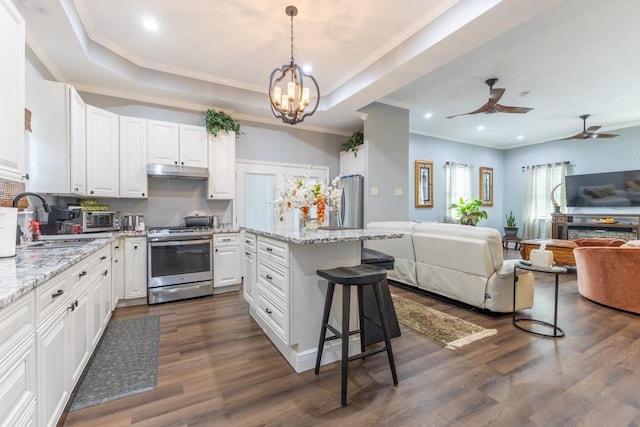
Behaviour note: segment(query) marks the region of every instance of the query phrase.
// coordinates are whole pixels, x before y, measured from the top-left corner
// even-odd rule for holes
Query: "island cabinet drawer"
[[[243,239],[244,250],[247,251],[254,252],[256,251],[257,241],[256,236],[253,234],[244,232]]]
[[[289,246],[287,243],[264,237],[259,237],[258,242],[258,248],[259,258],[269,259],[270,260],[278,263],[287,268],[289,267]]]
[[[233,245],[237,245],[239,242],[239,233],[224,233],[222,234],[214,234],[213,238],[214,240],[214,245],[216,246]]]
[[[273,295],[273,299],[281,301],[283,305],[288,305],[289,301],[289,284],[288,269],[285,269],[278,265],[261,259],[258,263],[258,268],[257,272],[258,282],[261,283],[266,291]]]
[[[290,331],[289,324],[289,311],[288,307],[284,307],[276,302],[270,297],[270,293],[259,282],[257,285],[257,296],[258,302],[256,310],[258,315],[276,335],[280,337],[285,344],[289,344]]]
[[[36,288],[36,305],[37,321],[38,323],[48,316],[67,301],[71,293],[72,285],[70,276],[66,271],[49,280],[42,285]]]

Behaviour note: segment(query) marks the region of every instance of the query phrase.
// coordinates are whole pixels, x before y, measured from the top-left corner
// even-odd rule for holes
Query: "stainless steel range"
[[[185,299],[213,294],[213,250],[212,229],[195,227],[157,227],[149,229],[147,236],[148,252],[148,304],[154,304]]]

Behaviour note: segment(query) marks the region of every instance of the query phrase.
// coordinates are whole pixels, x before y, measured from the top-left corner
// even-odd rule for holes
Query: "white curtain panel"
[[[456,223],[458,220],[455,210],[450,208],[451,204],[458,202],[460,198],[471,199],[471,166],[463,164],[458,164],[454,162],[445,162],[445,217],[444,222],[449,223]]]
[[[556,185],[564,183],[564,178],[567,174],[568,162],[560,162],[555,164],[528,166],[523,170],[524,176],[523,235],[523,239],[540,239],[551,238],[551,214],[554,209],[551,198],[551,192]],[[561,204],[561,208],[566,212],[566,201],[564,195],[564,186],[562,187]]]

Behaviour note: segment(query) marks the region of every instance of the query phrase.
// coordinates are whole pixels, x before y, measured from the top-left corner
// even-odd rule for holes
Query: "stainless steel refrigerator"
[[[363,228],[363,206],[364,184],[364,177],[361,175],[342,176],[338,186],[342,189],[341,204],[337,219],[337,224],[339,227],[354,228]]]

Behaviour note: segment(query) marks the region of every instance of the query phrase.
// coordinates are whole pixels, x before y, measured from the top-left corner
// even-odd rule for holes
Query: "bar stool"
[[[317,270],[316,274],[329,282],[325,302],[315,368],[315,375],[319,374],[321,359],[325,341],[336,339],[342,339],[341,378],[341,406],[347,406],[347,390],[348,362],[360,359],[386,350],[391,369],[394,385],[398,384],[390,337],[389,328],[386,314],[382,306],[382,300],[380,282],[386,279],[387,273],[384,268],[369,264],[363,264],[355,266],[343,267],[325,270]],[[364,328],[364,318],[381,326],[383,331],[385,346],[365,351]],[[334,290],[337,283],[343,286],[342,318],[341,332],[328,323],[333,297]],[[362,290],[363,286],[372,286],[380,318],[380,322],[365,316],[363,310]],[[351,331],[349,329],[351,286],[357,286],[360,329]],[[348,356],[349,336],[360,332],[360,341],[361,353]],[[335,335],[326,338],[327,328]]]

